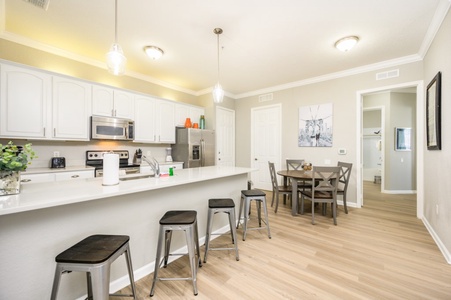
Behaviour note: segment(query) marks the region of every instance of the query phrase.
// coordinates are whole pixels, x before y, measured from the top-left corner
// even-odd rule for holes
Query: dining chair
[[[312,179],[311,190],[300,191],[301,195],[301,214],[305,213],[304,212],[304,200],[306,199],[312,201],[312,224],[315,225],[314,217],[315,203],[321,203],[325,204],[330,203],[332,204],[332,212],[334,223],[334,225],[337,225],[336,215],[337,209],[337,190],[340,172],[340,167],[322,166],[314,166],[312,170]]]
[[[303,159],[286,159],[286,164],[287,170],[297,170],[301,171],[303,170],[303,166],[305,162],[305,160]],[[310,189],[311,187],[311,181],[299,180],[298,181],[298,189],[301,190]],[[290,179],[288,182],[289,184],[287,185],[291,185]]]
[[[276,202],[275,209],[275,213],[277,213],[279,201],[279,196],[280,194],[291,195],[292,193],[291,185],[287,186],[281,185],[279,185],[277,180],[277,176],[274,163],[270,162],[268,162],[269,165],[269,169],[271,177],[272,189],[273,189],[271,206],[272,208],[274,204],[274,200]]]
[[[348,214],[347,203],[347,199],[346,194],[347,196],[347,190],[351,172],[352,168],[352,163],[340,162],[340,160],[337,164],[337,166],[341,168],[340,170],[340,174],[337,191],[337,195],[342,195],[343,197],[343,204],[345,213]]]

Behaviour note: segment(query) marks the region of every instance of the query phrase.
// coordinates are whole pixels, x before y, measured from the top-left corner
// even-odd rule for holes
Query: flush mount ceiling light
[[[145,45],[144,50],[148,57],[154,60],[156,60],[162,57],[164,53],[164,52],[161,48],[154,46],[146,46]]]
[[[220,28],[215,28],[213,32],[217,35],[217,72],[218,70],[217,76],[218,80],[216,85],[215,86],[212,91],[214,103],[221,103],[223,102],[224,92],[219,82],[220,75],[219,60],[219,35],[223,33],[223,30]]]
[[[115,41],[110,48],[109,52],[106,54],[107,66],[109,72],[115,75],[123,75],[125,72],[125,68],[127,59],[126,58],[121,47],[117,42],[117,0],[115,0]]]
[[[356,36],[349,36],[339,40],[335,43],[335,47],[341,51],[345,52],[350,50],[356,45],[359,40],[360,39]]]

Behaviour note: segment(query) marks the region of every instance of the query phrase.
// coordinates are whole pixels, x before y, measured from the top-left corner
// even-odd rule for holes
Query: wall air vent
[[[259,102],[261,102],[272,101],[273,99],[273,93],[269,93],[269,94],[260,95],[259,98]]]
[[[399,77],[399,69],[394,69],[396,70],[385,71],[387,72],[381,72],[376,74],[376,80],[382,80],[397,77]]]
[[[29,3],[37,7],[41,8],[45,10],[47,10],[49,5],[50,0],[22,0]]]

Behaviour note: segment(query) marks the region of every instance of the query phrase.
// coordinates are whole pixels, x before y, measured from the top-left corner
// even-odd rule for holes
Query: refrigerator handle
[[[200,153],[201,167],[205,166],[205,158],[204,154],[205,146],[205,142],[202,138],[200,142],[201,146]]]

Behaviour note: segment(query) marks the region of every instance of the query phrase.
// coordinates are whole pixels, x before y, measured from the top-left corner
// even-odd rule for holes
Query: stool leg
[[[92,285],[91,272],[86,272],[87,285],[88,293],[88,298],[86,299],[92,300],[93,298],[93,292]]]
[[[164,260],[164,268],[168,267],[167,266],[170,249],[171,242],[172,238],[172,230],[167,230],[165,231],[165,235]]]
[[[63,270],[62,269],[61,265],[57,263],[54,279],[51,296],[51,300],[56,300],[57,295],[59,287],[61,275]]]
[[[199,267],[202,267],[202,263],[201,259],[199,243],[199,236],[198,232],[197,219],[193,225],[194,229],[195,246],[197,250],[195,251],[197,252],[198,264]]]
[[[243,208],[244,201],[243,198],[244,200],[243,195],[240,200],[240,205],[239,209],[238,222],[236,226],[237,230],[238,229],[241,221],[241,215]]]
[[[229,220],[232,237],[232,240],[235,246],[236,256],[236,260],[239,261],[238,244],[237,237],[236,228],[234,225],[235,221],[236,222],[235,214],[235,210],[233,207],[229,214]]]
[[[246,236],[247,232],[248,220],[248,215],[250,207],[250,199],[246,197],[245,196],[244,210],[244,224],[243,237],[243,241],[245,241]]]
[[[233,234],[232,228],[235,228],[235,224],[233,224],[231,217],[231,213],[229,212],[225,212],[228,216],[229,224],[230,228],[230,232],[232,240],[232,244],[233,242],[234,244],[235,238]]]
[[[156,283],[158,279],[158,272],[160,264],[161,252],[163,245],[163,237],[165,236],[165,232],[164,228],[160,225],[159,235],[158,239],[156,256],[155,263],[154,275],[151,289],[150,293],[150,297],[153,297]]]
[[[266,199],[263,201],[261,201],[263,206],[264,214],[265,216],[267,229],[268,233],[268,237],[271,239],[270,229],[269,222],[268,214],[267,210]]]
[[[194,231],[196,230],[192,228],[190,229],[185,230],[188,253],[190,262],[191,272],[191,276],[193,284],[194,295],[198,295],[197,284],[197,279],[196,277],[198,264],[195,253],[195,248],[194,244],[195,242],[195,238],[193,233],[193,229]]]
[[[258,219],[259,227],[261,227],[261,201],[259,200],[255,200],[256,202],[257,207],[257,211]]]
[[[212,221],[213,209],[209,208],[208,212],[207,221],[207,228],[205,242],[205,248],[204,259],[204,263],[208,262],[207,261],[207,256],[209,248],[210,236],[212,228]]]
[[[93,289],[93,298],[96,300],[109,300],[109,280],[110,268],[110,264],[106,264],[101,267],[92,268],[90,271],[91,273],[91,278]]]
[[[125,256],[128,270],[131,288],[132,290],[133,299],[136,299],[136,291],[135,287],[133,270],[131,256],[129,245],[127,245],[125,252]]]

